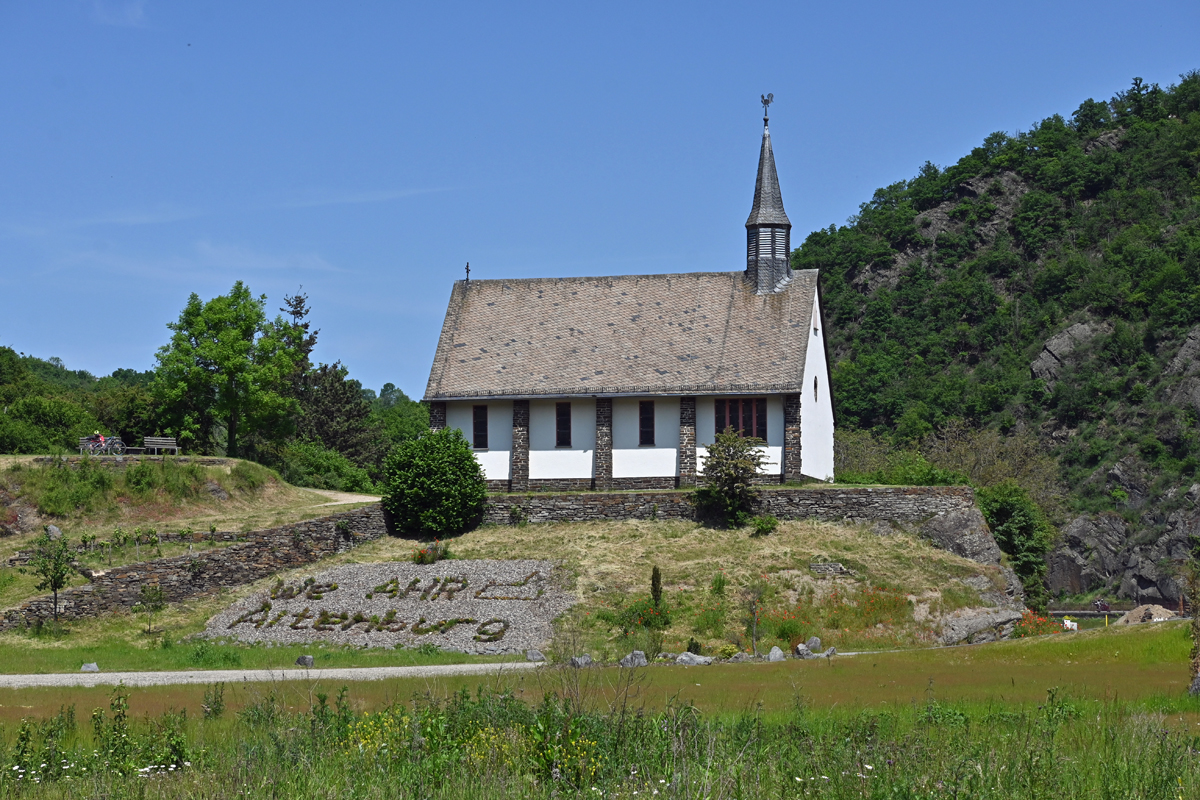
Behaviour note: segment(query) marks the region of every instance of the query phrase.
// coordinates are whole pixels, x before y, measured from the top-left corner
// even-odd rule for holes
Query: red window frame
[[[732,428],[742,436],[752,436],[766,441],[768,432],[766,398],[736,397],[734,398],[716,398],[715,403],[715,418],[716,432],[723,432],[728,428]]]

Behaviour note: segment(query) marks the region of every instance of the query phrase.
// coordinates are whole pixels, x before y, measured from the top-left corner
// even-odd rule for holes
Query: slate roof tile
[[[579,278],[456,281],[454,285],[424,399],[642,394],[792,393],[800,390],[818,271],[797,271],[791,284],[776,294],[756,295],[741,271]],[[629,315],[621,298],[636,298],[637,306],[653,306],[659,313]]]

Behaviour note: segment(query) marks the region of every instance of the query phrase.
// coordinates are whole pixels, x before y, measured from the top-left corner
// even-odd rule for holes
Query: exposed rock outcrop
[[[1033,378],[1042,380],[1048,389],[1052,389],[1067,364],[1072,353],[1088,342],[1098,334],[1111,332],[1111,325],[1105,322],[1080,322],[1069,327],[1047,340],[1038,356],[1031,364],[1031,373]]]
[[[1200,484],[1193,484],[1181,499],[1185,505],[1156,520],[1153,510],[1145,512],[1141,521],[1141,531],[1162,531],[1150,539],[1136,531],[1118,515],[1110,513],[1077,517],[1062,529],[1062,537],[1048,558],[1048,585],[1052,593],[1078,594],[1099,591],[1141,602],[1155,602],[1176,608],[1184,588],[1177,574],[1179,565],[1189,558],[1192,539],[1200,536]]]
[[[957,235],[968,234],[976,248],[991,246],[1000,234],[1007,230],[1021,199],[1031,188],[1017,173],[1005,171],[997,175],[981,176],[971,179],[956,187],[955,198],[918,214],[914,220],[920,235],[919,241],[894,256],[891,261],[872,264],[861,270],[854,280],[854,285],[861,291],[869,293],[881,286],[895,288],[909,263],[916,260],[930,262],[938,248],[938,238],[944,234]],[[962,202],[984,199],[993,209],[989,217],[971,224],[954,217],[954,211]]]

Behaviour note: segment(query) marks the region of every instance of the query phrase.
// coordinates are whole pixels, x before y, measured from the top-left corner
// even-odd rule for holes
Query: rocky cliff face
[[[1153,511],[1147,512],[1134,526],[1115,513],[1076,517],[1063,529],[1060,541],[1048,558],[1049,566],[1048,582],[1052,593],[1078,594],[1099,591],[1115,596],[1130,598],[1139,603],[1155,602],[1175,608],[1183,594],[1183,583],[1177,576],[1179,565],[1188,558],[1195,538],[1200,536],[1200,484],[1193,484],[1183,496],[1185,507],[1168,513],[1163,519],[1157,519]]]

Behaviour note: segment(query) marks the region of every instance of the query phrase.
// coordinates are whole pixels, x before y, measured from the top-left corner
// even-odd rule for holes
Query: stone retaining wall
[[[878,521],[921,523],[936,515],[957,512],[976,511],[974,492],[968,487],[814,487],[767,488],[761,491],[757,511],[783,519],[812,518],[827,520]],[[531,522],[639,519],[694,519],[695,512],[689,491],[649,491],[645,492],[588,492],[555,494],[546,492],[490,496],[484,522],[507,525],[517,515]],[[513,508],[521,509],[515,516]]]
[[[170,539],[233,541],[228,547],[92,572],[90,584],[59,592],[59,617],[71,620],[135,606],[141,585],[156,584],[163,588],[167,601],[174,602],[259,580],[281,571],[300,567],[392,532],[379,503],[355,510],[271,529],[246,533],[172,535]],[[757,511],[784,519],[811,518],[829,521],[875,522],[883,533],[898,528],[918,533],[939,547],[981,563],[999,565],[1001,555],[968,487],[816,487],[766,489],[761,492]],[[518,522],[583,521],[642,519],[694,519],[690,492],[681,491],[545,493],[490,495],[483,522],[508,525]],[[2,613],[0,631],[53,618],[53,600],[45,595]]]
[[[389,533],[382,508],[376,504],[359,509],[276,528],[242,534],[218,534],[219,538],[243,537],[246,541],[225,548],[127,565],[91,573],[91,584],[59,592],[59,617],[68,620],[95,616],[101,613],[130,608],[138,602],[138,591],[143,584],[156,584],[162,588],[168,601],[173,602],[252,582],[284,570],[296,568],[351,548],[363,542],[379,538]],[[0,631],[53,618],[53,597],[45,596],[28,601],[19,607],[5,611],[0,621]]]

